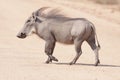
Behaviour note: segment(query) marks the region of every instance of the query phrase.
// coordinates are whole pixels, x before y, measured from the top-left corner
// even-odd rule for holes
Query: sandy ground
[[[0,0],[0,80],[120,80],[120,42],[119,44],[120,38],[120,24],[118,24],[114,22],[111,21],[113,20],[107,20],[102,17],[102,18],[95,16],[93,15],[95,14],[90,14],[83,10],[79,10],[72,8],[72,6],[63,5],[60,3],[48,0]],[[23,40],[17,38],[16,35],[18,32],[22,27],[24,23],[24,22],[33,11],[43,6],[59,7],[64,10],[66,14],[72,17],[84,17],[91,21],[95,24],[97,31],[97,32],[101,46],[100,55],[101,64],[97,67],[93,66],[94,62],[95,62],[94,58],[94,54],[86,42],[82,45],[83,52],[82,56],[81,56],[76,64],[71,66],[67,64],[74,58],[75,54],[74,46],[70,45],[57,44],[54,52],[54,56],[56,56],[59,60],[59,62],[54,62],[51,64],[46,64],[44,63],[47,58],[47,57],[44,52],[44,46],[45,42],[41,39],[39,39],[36,35],[30,36],[27,38]]]

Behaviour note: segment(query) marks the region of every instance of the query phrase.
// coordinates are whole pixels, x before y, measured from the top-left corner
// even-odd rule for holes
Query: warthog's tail
[[[95,35],[98,46],[98,49],[102,48],[101,47],[99,43],[98,38],[96,33],[95,31]]]
[[[98,38],[96,32],[95,26],[92,24],[91,27],[93,30],[95,35],[95,39],[97,43],[98,51],[101,47],[98,40]]]

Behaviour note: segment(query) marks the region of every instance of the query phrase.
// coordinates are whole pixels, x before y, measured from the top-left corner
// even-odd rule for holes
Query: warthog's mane
[[[38,16],[48,19],[53,19],[66,21],[64,20],[70,20],[72,18],[65,16],[67,15],[62,14],[60,9],[57,8],[55,9],[50,10],[47,14],[41,15]],[[39,11],[38,10],[38,12],[39,12]]]
[[[45,15],[43,11],[42,13],[44,14],[41,14],[40,9],[35,12],[37,16],[42,17],[48,19],[55,19],[57,21],[65,21],[78,20],[87,20],[84,18],[73,18],[69,17],[64,14],[62,14],[60,9],[56,8],[51,10],[47,13]],[[44,10],[47,10],[45,9],[49,7],[44,7],[43,6]]]

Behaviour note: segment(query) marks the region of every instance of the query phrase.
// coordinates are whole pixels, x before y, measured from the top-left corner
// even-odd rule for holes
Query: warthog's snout
[[[26,34],[25,33],[21,33],[17,35],[17,37],[22,39],[25,38],[26,38]]]

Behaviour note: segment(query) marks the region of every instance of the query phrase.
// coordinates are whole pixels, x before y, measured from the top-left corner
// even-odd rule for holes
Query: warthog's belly
[[[57,41],[57,42],[65,44],[70,44],[70,45],[74,43],[73,40],[66,40],[64,41],[61,40]]]
[[[67,36],[62,36],[64,37],[59,38],[61,37],[56,38],[57,42],[59,42],[65,44],[73,44],[74,42],[72,38],[73,37]]]
[[[73,40],[69,29],[65,29],[61,30],[63,29],[55,31],[54,30],[54,34],[56,41],[61,43],[68,44],[73,44]]]

